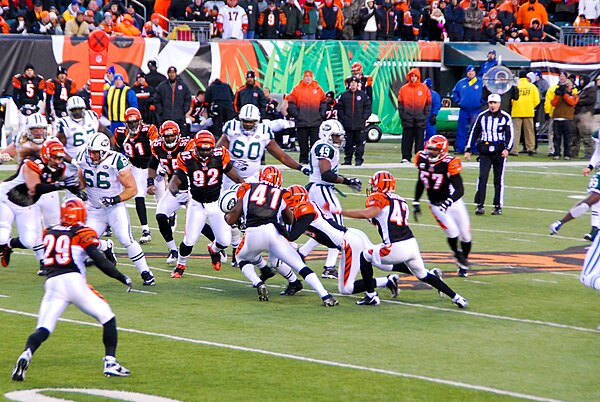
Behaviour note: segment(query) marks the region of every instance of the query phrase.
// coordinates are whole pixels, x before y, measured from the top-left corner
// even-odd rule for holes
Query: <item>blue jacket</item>
[[[493,60],[486,60],[482,65],[478,74],[477,73],[477,77],[483,77],[483,75],[493,67],[498,65],[498,61],[495,59]]]
[[[469,85],[469,78],[465,77],[457,82],[452,92],[452,94],[454,101],[461,109],[472,110],[477,110],[481,109],[482,103],[483,82],[480,78],[475,77],[473,85]]]
[[[431,113],[430,111],[429,117],[433,116],[437,116],[441,107],[441,96],[435,91],[431,89],[430,89],[432,100]]]
[[[448,4],[444,11],[444,15],[446,20],[446,29],[449,35],[451,33],[456,33],[462,36],[464,29],[463,25],[464,21],[465,15],[464,9],[457,4],[455,7],[450,4]]]

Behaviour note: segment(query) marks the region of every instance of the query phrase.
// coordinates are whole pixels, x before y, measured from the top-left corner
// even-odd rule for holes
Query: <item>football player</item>
[[[372,264],[386,264],[395,265],[404,263],[416,278],[428,284],[451,298],[452,302],[460,308],[466,308],[468,304],[467,300],[452,290],[440,277],[438,272],[428,271],[425,266],[416,239],[408,225],[409,208],[405,200],[394,193],[396,185],[395,179],[388,171],[377,171],[370,180],[371,193],[368,197],[364,209],[342,211],[343,215],[350,218],[367,219],[376,225],[383,242],[382,243],[366,249],[361,253],[360,260],[361,272],[364,282],[366,293],[365,297],[357,301],[357,305],[380,305],[380,299],[374,289]]]
[[[154,124],[147,124],[142,121],[142,117],[140,112],[137,108],[131,107],[125,110],[125,126],[116,128],[114,134],[113,141],[116,149],[124,154],[128,157],[131,164],[131,171],[136,183],[137,191],[135,198],[136,211],[142,228],[142,235],[138,243],[145,244],[151,242],[151,233],[148,223],[145,200],[148,187],[148,164],[152,156],[151,145],[151,141],[157,139],[158,135],[158,130]]]
[[[434,135],[426,142],[424,151],[419,151],[415,157],[415,164],[418,169],[418,176],[413,205],[415,220],[421,212],[419,200],[425,189],[430,203],[430,208],[436,220],[447,236],[449,244],[457,261],[459,277],[468,277],[468,270],[470,266],[468,259],[471,248],[471,235],[469,214],[462,198],[464,194],[464,188],[461,174],[462,166],[459,158],[448,154],[448,140],[443,135]],[[458,244],[460,239],[460,249]]]
[[[333,219],[338,225],[342,225],[341,204],[335,192],[335,184],[345,184],[355,191],[360,191],[362,187],[361,181],[356,178],[347,178],[338,174],[339,162],[339,149],[343,142],[345,133],[344,128],[338,120],[326,120],[319,126],[319,140],[313,144],[309,154],[310,167],[309,186],[309,197],[316,205],[327,219]],[[335,267],[339,251],[337,248],[331,248],[329,252],[323,269],[322,278],[338,279],[338,273]],[[318,243],[312,238],[300,250],[300,254],[307,255]]]
[[[13,89],[12,98],[19,110],[19,117],[18,122],[19,130],[23,131],[26,126],[26,117],[34,112],[39,111],[38,103],[44,99],[45,80],[43,76],[36,74],[33,64],[26,63],[23,74],[17,74],[12,77],[12,81]]]
[[[281,233],[286,233],[281,220],[289,224],[293,221],[293,214],[289,207],[289,194],[281,187],[282,181],[282,175],[278,168],[271,166],[265,166],[260,173],[258,183],[245,183],[238,190],[238,201],[231,211],[226,215],[226,220],[230,225],[236,223],[243,215],[247,228],[245,234],[237,250],[237,257],[241,271],[252,283],[256,287],[260,301],[269,301],[269,295],[265,283],[257,276],[253,265],[257,264],[261,252],[268,252],[289,266],[303,277],[308,284],[318,293],[326,307],[336,306],[340,303],[328,293],[315,273],[305,265],[302,259],[287,240]]]
[[[46,85],[45,89],[46,95],[46,115],[50,123],[67,116],[67,104],[69,98],[76,95],[78,91],[76,83],[71,79],[67,77],[67,71],[64,67],[60,66],[57,69],[56,78],[52,78],[46,81]]]
[[[363,73],[363,68],[362,63],[356,62],[351,65],[351,76],[347,77],[344,81],[347,90],[349,88],[350,80],[353,76],[354,77],[358,78],[358,89],[366,92],[369,98],[373,99],[372,90],[372,81],[373,81],[371,76],[365,76]]]
[[[309,194],[303,186],[293,185],[287,188],[290,195],[290,207],[294,215],[294,222],[289,232],[288,240],[293,241],[297,240],[303,233],[319,243],[331,249],[335,248],[343,251],[340,263],[340,270],[338,278],[338,291],[343,294],[353,294],[365,291],[363,279],[355,280],[360,268],[360,253],[365,249],[373,246],[366,235],[358,229],[348,228],[338,224],[333,219],[325,219],[314,202],[309,200]],[[398,296],[398,286],[397,275],[393,274],[386,277],[373,278],[375,287],[387,287],[391,292],[393,298]],[[381,264],[377,266],[385,271],[392,271],[394,266]],[[295,285],[291,282],[288,287],[293,289]]]
[[[175,196],[179,193],[182,182],[189,183],[189,188],[191,199],[187,207],[185,233],[183,240],[180,245],[177,265],[170,277],[175,278],[181,278],[186,268],[187,260],[207,221],[212,229],[215,239],[208,247],[213,268],[218,271],[221,267],[220,250],[226,249],[231,244],[231,230],[224,219],[224,214],[218,205],[219,196],[224,174],[237,183],[243,183],[243,180],[233,168],[228,150],[224,147],[215,147],[215,137],[208,131],[202,130],[194,135],[194,147],[190,150],[180,153],[177,162],[177,169],[169,183],[169,192]]]
[[[79,154],[76,160],[79,167],[79,175],[87,190],[89,209],[86,224],[99,233],[103,233],[107,225],[111,226],[118,240],[126,250],[129,257],[136,267],[141,275],[144,285],[150,286],[155,285],[155,279],[147,264],[142,248],[132,237],[129,216],[124,202],[133,197],[137,192],[135,180],[131,172],[130,164],[125,156],[110,149],[110,140],[104,133],[96,133],[90,138],[85,151]],[[101,246],[103,251],[108,249],[110,244],[102,240]]]
[[[105,376],[129,376],[131,372],[115,360],[118,336],[115,316],[105,299],[86,282],[85,256],[92,258],[98,268],[108,276],[118,280],[127,286],[131,286],[131,280],[116,269],[114,263],[109,261],[98,249],[99,241],[96,232],[83,224],[86,220],[86,208],[84,202],[78,199],[70,199],[62,203],[60,225],[47,228],[44,232],[44,241],[46,245],[45,262],[48,272],[45,284],[45,293],[40,306],[36,330],[28,337],[24,351],[19,357],[12,373],[12,381],[23,381],[34,353],[55,329],[57,321],[69,304],[74,304],[82,311],[96,319],[103,327],[103,341],[105,349],[104,372]]]

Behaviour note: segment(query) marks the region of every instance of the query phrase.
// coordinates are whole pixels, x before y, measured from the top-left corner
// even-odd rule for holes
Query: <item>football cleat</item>
[[[583,238],[588,241],[592,241],[595,239],[593,238],[591,233],[586,233]]]
[[[227,254],[225,249],[221,249],[223,250],[219,250],[220,256],[220,260],[222,264],[227,262]]]
[[[275,276],[276,270],[273,268],[268,266],[264,266],[266,267],[260,268],[261,273],[259,277],[262,282],[266,282],[269,279]]]
[[[237,261],[235,254],[235,252],[234,252],[231,257],[231,266],[234,267],[239,267],[239,263]]]
[[[367,295],[360,299],[355,303],[358,305],[368,305],[377,306],[381,303],[379,298],[377,294],[374,295],[376,296],[370,297]]]
[[[322,274],[322,278],[331,279],[338,279],[338,273],[336,268],[334,267],[328,267],[324,266],[323,272]]]
[[[441,270],[437,268],[435,268],[430,271],[431,273],[432,274],[436,276],[437,276],[441,281],[443,276]],[[438,290],[438,293],[441,298],[443,298],[445,297],[445,293],[441,291]]]
[[[186,266],[182,264],[177,264],[176,268],[174,270],[170,275],[171,278],[175,278],[178,279],[182,277],[184,272],[186,268]]]
[[[469,274],[467,269],[461,268],[459,267],[457,271],[457,275],[460,277],[464,278],[468,278]]]
[[[293,282],[289,282],[288,285],[285,290],[283,290],[280,294],[280,295],[285,296],[292,296],[304,288],[303,287],[301,280],[297,280]]]
[[[502,215],[502,208],[499,206],[495,206],[491,214],[492,215]]]
[[[398,282],[398,276],[396,275],[389,275],[387,276],[388,280],[386,286],[390,291],[391,292],[391,296],[392,298],[396,298],[397,297],[399,293]]]
[[[148,230],[143,230],[142,232],[142,236],[140,237],[139,242],[141,244],[146,244],[150,242],[151,240],[151,232]]]
[[[475,210],[475,214],[478,215],[484,215],[485,213],[485,209],[482,205],[478,205]]]
[[[116,256],[114,252],[114,245],[113,241],[109,239],[109,240],[105,241],[107,242],[107,250],[104,251],[104,254],[108,260],[112,263],[116,265],[117,264],[117,260]]]
[[[257,291],[259,299],[259,301],[268,301],[269,299],[269,295],[268,290],[266,286],[263,282],[260,282],[257,286]]]
[[[213,252],[210,244],[206,246],[211,259],[211,263],[214,270],[219,271],[220,271],[221,267],[221,256],[220,252],[216,252],[216,253]]]
[[[39,263],[39,269],[36,274],[39,276],[47,276],[48,272],[49,272],[47,268],[45,267],[44,260],[41,260]]]
[[[327,307],[332,307],[337,306],[339,305],[339,301],[329,294],[328,295],[323,298],[322,298],[324,306]]]
[[[25,378],[26,372],[29,366],[30,361],[25,354],[22,354],[18,359],[12,372],[12,380],[15,381],[23,381]]]
[[[0,257],[0,262],[3,267],[8,267],[10,262],[10,258],[12,253],[12,249],[7,245],[4,245]]]
[[[462,309],[467,308],[468,304],[468,301],[464,298],[458,294],[456,294],[452,300],[452,302]]]
[[[122,366],[117,362],[115,358],[107,355],[104,359],[104,375],[108,377],[123,377],[130,376],[130,371],[126,368]]]
[[[150,271],[145,271],[141,273],[141,276],[143,280],[143,285],[146,286],[154,286],[156,282],[155,283],[155,279],[153,275]]]
[[[176,265],[178,258],[178,250],[171,250],[170,249],[169,254],[166,260],[166,263],[171,266]]]

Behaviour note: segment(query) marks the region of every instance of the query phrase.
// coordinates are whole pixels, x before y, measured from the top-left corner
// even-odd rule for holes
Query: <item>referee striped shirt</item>
[[[469,152],[476,146],[478,142],[487,142],[495,145],[501,150],[506,149],[510,151],[513,146],[514,134],[513,124],[511,116],[504,111],[500,110],[496,112],[491,112],[490,109],[482,112],[478,115],[474,124],[471,130],[467,144],[466,151]]]

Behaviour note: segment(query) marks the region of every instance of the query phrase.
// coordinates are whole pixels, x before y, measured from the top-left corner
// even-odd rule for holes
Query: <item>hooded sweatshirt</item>
[[[431,111],[432,99],[430,90],[421,80],[420,70],[416,68],[412,68],[407,75],[408,82],[400,88],[398,95],[398,108],[403,127],[425,126],[425,122]],[[412,75],[417,75],[417,81],[413,84],[410,79]]]

